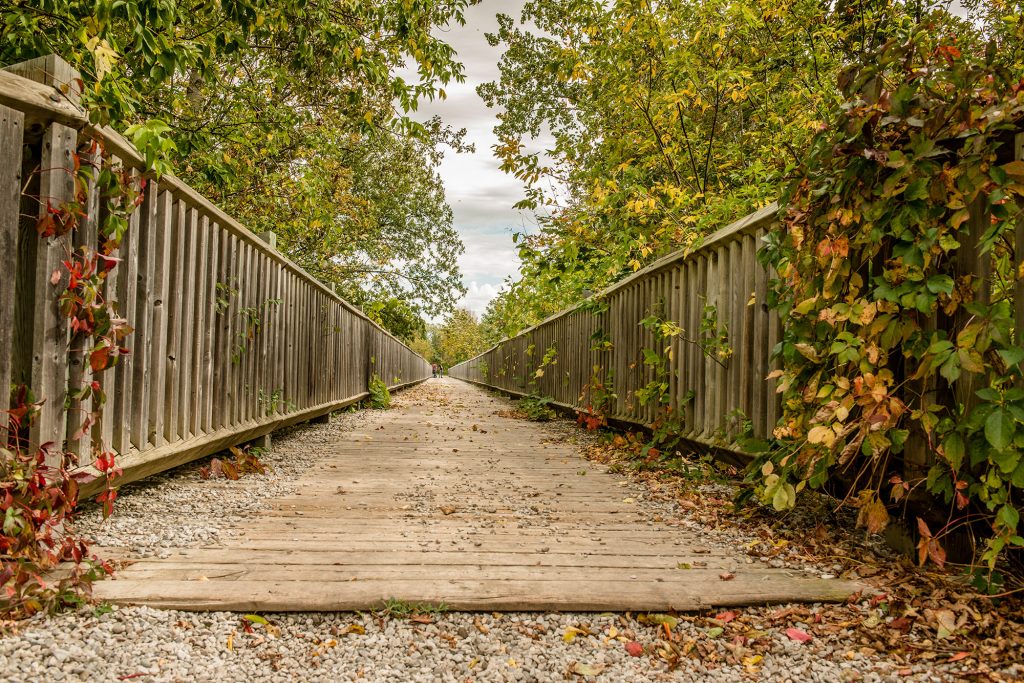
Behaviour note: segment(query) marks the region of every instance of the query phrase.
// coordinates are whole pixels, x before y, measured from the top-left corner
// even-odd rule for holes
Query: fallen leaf
[[[579,635],[590,635],[591,633],[589,630],[583,627],[577,627],[569,626],[563,635],[563,642],[570,643]]]
[[[799,628],[793,627],[786,629],[785,633],[790,639],[799,642],[806,642],[812,639],[812,636]]]
[[[909,632],[912,626],[912,621],[905,617],[900,617],[893,620],[887,624],[888,628],[906,633]]]
[[[679,620],[671,615],[657,614],[644,614],[638,615],[637,619],[639,622],[654,625],[666,625],[671,629],[676,627]]]
[[[714,627],[706,630],[706,635],[710,638],[715,639],[722,635],[724,631],[724,627]]]
[[[434,623],[432,618],[428,615],[421,614],[417,614],[410,617],[409,620],[411,622],[423,624],[430,624]]]
[[[743,664],[746,668],[747,672],[752,674],[756,674],[763,659],[763,655],[754,655],[743,658]]]
[[[345,627],[339,631],[338,635],[345,635],[352,634],[365,635],[365,628],[360,624],[352,624]]]
[[[961,651],[951,656],[948,660],[948,662],[955,662],[960,661],[972,655],[971,653],[966,651]]]
[[[625,649],[629,655],[635,657],[639,657],[643,655],[643,646],[639,642],[635,641],[632,641],[625,643]]]
[[[728,623],[732,621],[736,618],[736,613],[732,611],[727,611],[718,614],[713,618],[717,621],[723,623]]]
[[[479,617],[475,617],[473,622],[475,627],[480,633],[485,635],[489,633],[489,628],[483,624]]]
[[[258,615],[252,614],[243,615],[243,619],[251,623],[265,625],[269,622],[264,618]]]
[[[457,508],[450,506],[446,505],[439,507],[440,511],[445,515],[450,515],[456,512]]]
[[[719,578],[724,581],[728,581],[735,578],[735,574],[727,571],[719,574]]]
[[[606,668],[606,664],[597,664],[591,665],[575,662],[569,667],[569,672],[576,675],[584,677],[594,677],[598,675]]]

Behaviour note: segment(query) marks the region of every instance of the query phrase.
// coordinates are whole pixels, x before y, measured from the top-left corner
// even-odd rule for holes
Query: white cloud
[[[499,78],[498,62],[501,56],[501,48],[491,48],[483,34],[497,31],[496,13],[509,14],[518,20],[525,0],[486,0],[466,10],[466,26],[453,26],[437,35],[456,50],[467,77],[465,83],[451,83],[446,87],[447,99],[421,103],[414,117],[424,120],[438,114],[448,126],[467,129],[465,142],[475,144],[474,154],[447,154],[438,170],[444,182],[447,199],[453,210],[455,225],[467,249],[458,260],[468,292],[460,304],[479,314],[497,293],[501,283],[508,276],[517,273],[519,264],[511,232],[529,229],[532,223],[529,215],[511,208],[524,197],[520,181],[502,171],[491,150],[497,142],[491,131],[496,122],[494,111],[487,108],[475,91],[477,85]]]
[[[461,305],[469,309],[480,317],[486,309],[488,302],[498,294],[499,287],[493,284],[487,283],[482,284],[475,281],[470,281],[467,286],[467,293],[462,302]]]

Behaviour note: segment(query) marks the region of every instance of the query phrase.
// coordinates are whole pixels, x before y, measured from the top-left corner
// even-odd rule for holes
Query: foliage
[[[541,422],[553,420],[557,415],[551,405],[553,399],[550,397],[534,395],[529,395],[520,399],[518,403],[518,409],[522,411],[528,420]]]
[[[81,72],[86,86],[83,100],[93,120],[126,131],[159,173],[174,167],[191,185],[255,230],[278,230],[282,250],[320,278],[339,284],[352,299],[400,298],[433,314],[450,309],[461,290],[454,259],[461,249],[435,168],[444,146],[462,150],[461,135],[437,122],[416,123],[407,116],[423,98],[445,97],[443,85],[463,77],[453,50],[432,32],[463,20],[462,11],[473,0],[384,0],[372,3],[308,0],[156,3],[140,0],[12,2],[0,2],[0,65],[56,52]],[[402,68],[415,74],[409,81],[397,74]]]
[[[379,409],[389,409],[391,402],[391,397],[386,383],[375,372],[371,378],[368,387],[369,396],[368,400],[370,408]]]
[[[939,30],[945,17],[933,13],[920,23],[904,22],[897,35],[841,75],[844,103],[816,138],[785,198],[784,230],[772,235],[762,257],[779,272],[773,302],[785,319],[784,339],[776,351],[783,368],[777,372],[784,398],[784,417],[776,431],[776,446],[759,459],[752,473],[761,499],[780,509],[793,507],[797,492],[842,478],[849,482],[861,525],[877,533],[889,518],[887,508],[923,487],[942,501],[947,521],[936,528],[918,518],[921,559],[944,563],[940,537],[962,523],[984,524],[988,538],[983,558],[991,569],[1003,550],[1022,547],[1020,490],[1024,483],[1024,400],[1020,319],[1015,320],[1013,291],[1023,273],[1015,236],[1024,206],[1024,162],[1013,159],[1013,136],[1024,119],[1020,38],[1021,14],[1012,15],[988,32],[966,28],[954,34]],[[910,442],[925,447],[936,463],[919,480],[891,474],[905,461],[921,461],[921,454],[907,452]]]
[[[363,312],[372,320],[380,325],[397,338],[408,344],[419,338],[423,338],[426,332],[426,325],[419,313],[404,300],[394,297],[379,299],[363,305]]]
[[[77,603],[83,593],[88,594],[91,584],[111,568],[90,554],[86,542],[68,531],[65,526],[75,515],[78,497],[78,484],[64,467],[56,469],[46,465],[46,450],[40,449],[31,454],[25,446],[12,449],[0,448],[0,511],[4,514],[0,535],[0,616],[7,618],[23,617]],[[21,431],[20,421],[30,417],[35,407],[22,405],[12,411],[10,426],[13,432]],[[69,575],[50,581],[43,576],[61,562],[71,562]]]
[[[432,359],[441,363],[444,368],[448,368],[470,359],[486,351],[489,347],[476,316],[469,309],[459,308],[452,312],[434,335],[434,354]]]
[[[86,142],[74,156],[74,198],[55,207],[47,197],[27,197],[38,202],[36,232],[40,240],[69,235],[88,220],[97,224],[99,248],[89,245],[67,254],[51,277],[56,303],[70,330],[69,348],[84,359],[80,386],[69,386],[65,407],[74,430],[68,444],[79,451],[65,450],[65,443],[30,444],[29,433],[44,398],[36,402],[25,385],[14,386],[0,458],[0,485],[4,518],[0,544],[0,612],[10,616],[24,616],[78,602],[109,566],[88,553],[88,543],[75,535],[71,527],[77,508],[80,477],[71,473],[85,456],[105,480],[105,488],[97,497],[105,516],[110,516],[118,491],[111,485],[120,473],[111,448],[92,435],[107,398],[100,375],[114,366],[127,350],[120,344],[132,329],[104,294],[107,276],[118,264],[118,250],[132,212],[142,203],[146,183],[104,158],[99,141]],[[72,563],[68,576],[49,583],[41,577],[61,562]],[[101,199],[90,216],[88,198],[91,187]],[[60,172],[36,167],[31,173]]]
[[[410,602],[389,597],[375,613],[378,617],[393,619],[408,619],[420,616],[439,616],[449,611],[448,604],[441,602],[436,604],[430,603],[420,603]]]
[[[215,457],[211,458],[208,466],[200,467],[199,472],[201,479],[215,479],[222,478],[230,480],[236,480],[247,474],[258,474],[263,475],[267,474],[269,468],[258,459],[263,449],[255,448],[240,448],[232,445],[229,449],[233,456],[232,460]]]
[[[515,317],[505,337],[577,301],[670,250],[693,245],[702,235],[770,201],[836,95],[829,76],[848,47],[843,41],[840,19],[824,4],[812,1],[678,0],[656,3],[643,0],[558,2],[534,0],[524,6],[522,27],[506,16],[490,42],[505,46],[500,80],[478,89],[487,103],[504,111],[496,131],[503,168],[523,181],[527,196],[522,205],[537,212],[540,232],[520,236],[521,279],[504,291],[493,307]],[[555,143],[538,150],[537,137],[550,132]]]
[[[507,171],[522,180],[527,197],[522,206],[535,211],[539,230],[517,236],[522,264],[519,280],[507,285],[484,317],[493,341],[513,335],[675,249],[693,247],[710,232],[770,202],[803,157],[815,132],[840,100],[835,78],[842,66],[880,44],[906,17],[917,15],[928,2],[879,1],[824,3],[813,0],[668,0],[569,1],[533,0],[526,3],[519,26],[511,17],[501,17],[499,30],[488,39],[504,48],[500,80],[478,88],[487,103],[501,111],[495,151]]]

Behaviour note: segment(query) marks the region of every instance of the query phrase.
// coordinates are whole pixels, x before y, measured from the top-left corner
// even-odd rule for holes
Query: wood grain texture
[[[509,403],[463,382],[436,379],[358,432],[337,432],[327,460],[300,478],[292,494],[269,500],[269,506],[238,524],[220,545],[172,550],[166,559],[140,559],[94,589],[98,600],[189,610],[302,611],[371,610],[389,599],[439,604],[462,610],[685,610],[791,601],[842,601],[861,587],[850,582],[813,578],[801,573],[748,564],[739,548],[713,545],[635,489],[624,489],[620,478],[581,458],[573,445],[541,425],[500,416]],[[736,575],[727,582],[719,577],[725,570]],[[227,485],[208,481],[201,486]]]
[[[19,221],[24,115],[20,112],[0,106],[0,267],[7,275],[0,284],[0,385],[5,393],[11,382],[12,354],[14,339],[14,324],[17,278],[12,275],[18,273],[18,235]],[[0,440],[6,443],[6,420],[0,420]],[[4,393],[0,410],[8,409],[8,395]]]

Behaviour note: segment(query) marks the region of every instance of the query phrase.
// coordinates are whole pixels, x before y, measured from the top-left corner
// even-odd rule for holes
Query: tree
[[[255,230],[279,231],[281,249],[322,279],[338,284],[354,299],[400,299],[433,315],[450,309],[462,290],[454,260],[462,248],[454,230],[440,181],[433,170],[445,145],[462,150],[461,136],[436,122],[415,124],[407,115],[422,98],[444,97],[443,84],[463,77],[451,47],[431,35],[432,29],[463,21],[462,11],[473,0],[387,0],[365,3],[312,0],[156,3],[145,0],[54,1],[24,3],[2,0],[0,63],[10,63],[56,51],[82,72],[86,85],[85,102],[95,120],[129,132],[157,170],[173,168],[191,184]],[[395,72],[407,63],[417,68],[418,80],[408,83]]]
[[[515,329],[534,323],[673,250],[696,244],[702,237],[774,199],[803,156],[813,136],[840,100],[836,80],[842,65],[884,42],[889,33],[929,3],[879,1],[822,3],[817,0],[669,0],[569,1],[533,0],[525,5],[520,26],[504,15],[497,33],[488,37],[492,44],[505,46],[499,81],[478,88],[486,103],[503,111],[495,132],[500,141],[495,150],[505,170],[522,180],[528,197],[521,205],[538,213],[539,233],[518,236],[521,276],[493,305],[493,311],[514,312]],[[555,142],[538,151],[536,141],[546,134]],[[957,23],[945,14],[934,30]]]
[[[484,336],[477,317],[469,309],[459,308],[450,314],[445,322],[436,333],[435,342],[435,359],[447,368],[470,359],[487,350],[489,345]]]

